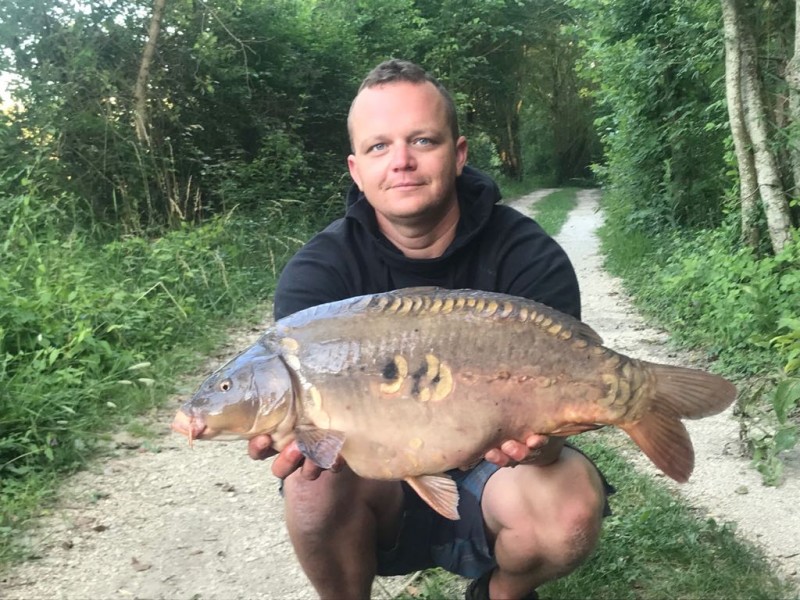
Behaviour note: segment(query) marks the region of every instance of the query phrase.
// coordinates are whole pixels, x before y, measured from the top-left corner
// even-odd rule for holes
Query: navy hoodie
[[[578,284],[572,265],[561,247],[533,220],[500,203],[501,194],[493,180],[478,170],[466,166],[456,183],[461,215],[455,238],[440,258],[412,259],[403,255],[378,229],[374,211],[361,191],[354,184],[348,193],[346,214],[315,236],[292,257],[280,276],[274,299],[274,316],[278,319],[305,308],[350,297],[416,286],[436,286],[451,289],[468,288],[523,296],[580,318],[580,298]]]

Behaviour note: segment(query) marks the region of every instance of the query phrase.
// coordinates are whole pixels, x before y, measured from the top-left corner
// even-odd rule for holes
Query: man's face
[[[378,214],[379,224],[385,220],[395,224],[412,224],[424,219],[438,219],[455,200],[455,179],[461,172],[467,158],[467,143],[465,138],[453,139],[445,109],[445,100],[432,83],[394,82],[365,89],[358,95],[351,110],[349,123],[353,152],[348,158],[348,166],[352,177]]]

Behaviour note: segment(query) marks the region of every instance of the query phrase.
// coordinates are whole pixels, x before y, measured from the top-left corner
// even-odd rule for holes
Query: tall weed
[[[800,236],[796,233],[793,241],[777,256],[760,256],[739,243],[735,227],[699,231],[683,230],[671,235],[648,235],[637,228],[632,230],[618,221],[608,220],[602,232],[603,246],[608,255],[607,264],[615,272],[623,276],[643,310],[672,332],[675,340],[688,346],[704,348],[711,359],[719,360],[718,367],[730,374],[755,375],[775,369],[781,365],[781,357],[769,341],[777,335],[777,324],[795,314],[800,303]]]
[[[100,439],[98,433],[122,419],[155,405],[173,389],[174,375],[198,357],[196,351],[224,334],[223,324],[266,301],[283,263],[316,223],[294,205],[264,204],[269,209],[256,216],[223,215],[199,226],[186,225],[169,232],[153,232],[150,238],[131,236],[106,243],[96,241],[67,217],[58,198],[45,201],[32,194],[3,199],[0,221],[10,225],[0,233],[0,487],[0,544],[24,516],[22,496],[42,497],[31,483],[52,481],[51,474],[76,469],[95,450]],[[64,198],[64,205],[74,205],[74,199]]]

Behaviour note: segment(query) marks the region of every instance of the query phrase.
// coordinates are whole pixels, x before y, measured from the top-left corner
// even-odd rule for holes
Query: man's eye
[[[381,151],[386,148],[386,144],[382,143],[378,143],[373,145],[368,148],[368,152],[372,152]]]
[[[416,138],[414,141],[415,144],[424,146],[432,144],[434,142],[429,138],[422,137],[420,138]]]

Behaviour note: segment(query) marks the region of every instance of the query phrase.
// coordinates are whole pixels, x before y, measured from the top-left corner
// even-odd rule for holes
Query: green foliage
[[[741,403],[741,412],[747,418],[744,439],[752,455],[752,463],[761,474],[765,485],[780,485],[783,474],[783,464],[780,455],[794,447],[797,443],[798,427],[789,417],[800,407],[800,378],[786,378],[767,394],[768,404],[764,405],[757,396],[746,403]]]
[[[782,359],[786,361],[784,368],[784,372],[789,375],[800,371],[800,318],[786,316],[778,322],[778,331],[783,333],[774,337],[770,342],[773,347],[777,349]]]
[[[783,371],[790,377],[783,378],[766,396],[769,402],[765,405],[757,396],[746,403],[740,403],[743,416],[748,420],[742,425],[746,432],[745,439],[753,456],[753,463],[762,476],[764,483],[768,485],[777,485],[782,481],[783,465],[780,455],[797,445],[798,427],[796,423],[800,416],[800,378],[791,375],[800,370],[800,321],[795,318],[783,318],[779,323],[779,329],[788,331],[772,339],[770,344],[778,349],[780,356],[787,361]]]
[[[648,236],[639,231],[632,234],[612,209],[601,234],[608,265],[615,273],[622,275],[643,311],[672,334],[673,340],[690,347],[703,349],[715,363],[715,368],[735,378],[757,378],[761,383],[743,386],[737,406],[741,434],[765,483],[776,486],[781,480],[783,467],[780,455],[797,445],[797,405],[800,400],[800,386],[792,375],[800,366],[800,328],[796,316],[800,300],[800,233],[795,230],[794,239],[780,254],[762,256],[740,245],[736,226],[728,226],[713,230],[676,232],[672,235]],[[773,375],[782,367],[789,377],[781,381]]]
[[[479,131],[474,135],[468,135],[469,144],[468,157],[470,165],[481,170],[496,179],[500,177],[501,173],[500,169],[502,165],[497,148],[488,135],[484,132]]]
[[[624,210],[626,225],[650,234],[669,230],[678,226],[708,226],[718,224],[722,217],[722,200],[727,187],[724,148],[727,131],[727,118],[724,105],[722,44],[718,1],[713,0],[665,2],[641,2],[637,0],[618,0],[612,3],[572,0],[568,2],[582,11],[581,23],[590,23],[587,36],[581,38],[586,50],[579,70],[592,85],[587,91],[595,97],[601,112],[596,122],[605,150],[604,165],[598,172]]]
[[[187,226],[149,237],[132,236],[105,243],[96,243],[68,219],[64,209],[75,201],[68,197],[46,202],[34,194],[3,198],[0,204],[0,222],[10,224],[0,235],[0,381],[0,536],[4,545],[20,522],[23,497],[42,498],[34,483],[52,482],[52,474],[76,469],[98,449],[98,433],[159,403],[173,388],[175,375],[199,357],[197,353],[225,332],[221,326],[267,300],[283,263],[305,237],[318,223],[271,204],[260,218],[223,215],[198,226]]]
[[[608,265],[616,272],[623,275],[644,311],[670,330],[676,340],[686,345],[705,348],[711,357],[719,359],[718,366],[730,373],[754,374],[777,367],[781,359],[769,343],[776,333],[775,324],[794,315],[800,302],[800,235],[793,240],[780,255],[760,257],[738,243],[736,228],[730,227],[695,232],[689,231],[656,238],[630,235],[629,230],[613,216],[607,220],[602,233],[604,249],[609,255]]]
[[[598,549],[592,558],[570,577],[546,586],[542,591],[549,597],[586,597],[587,592],[596,598],[710,598],[734,589],[743,597],[760,598],[790,597],[795,594],[769,574],[769,566],[756,549],[737,540],[731,527],[711,519],[699,518],[662,483],[637,473],[622,457],[619,451],[620,438],[615,432],[601,435],[576,438],[580,447],[596,460],[601,469],[619,490],[610,500],[614,515],[606,519]]]
[[[345,123],[350,101],[367,69],[392,56],[417,60],[446,82],[456,98],[464,129],[475,141],[473,162],[518,179],[525,171],[520,133],[527,105],[569,106],[569,122],[588,123],[588,116],[574,112],[576,88],[557,83],[546,65],[560,57],[559,79],[569,72],[575,54],[560,51],[571,41],[544,34],[559,30],[567,12],[558,1],[541,3],[530,0],[454,0],[441,3],[418,0],[328,0],[312,2],[301,0],[248,0],[220,5],[183,1],[167,3],[147,83],[148,140],[138,140],[133,127],[134,103],[132,95],[152,8],[151,2],[115,0],[85,8],[58,0],[10,0],[0,7],[0,65],[24,81],[14,92],[22,105],[0,139],[0,173],[40,156],[39,184],[75,200],[71,213],[90,228],[109,222],[126,233],[141,233],[151,226],[201,220],[235,205],[249,207],[263,200],[302,197],[307,189],[315,210],[328,211],[329,185],[341,177],[348,148]],[[591,159],[579,152],[579,171]],[[559,92],[558,100],[549,97],[544,85]],[[523,79],[548,83],[522,85]],[[556,169],[551,162],[536,168]],[[539,119],[547,110],[529,114]]]
[[[602,160],[602,148],[592,120],[596,117],[589,85],[578,77],[575,67],[582,57],[582,49],[579,43],[582,25],[576,13],[565,8],[559,24],[554,24],[539,33],[540,43],[530,45],[527,50],[527,58],[531,67],[525,71],[525,101],[520,110],[521,152],[526,171],[545,177],[544,186],[575,185],[575,180],[592,180],[590,164]]]

